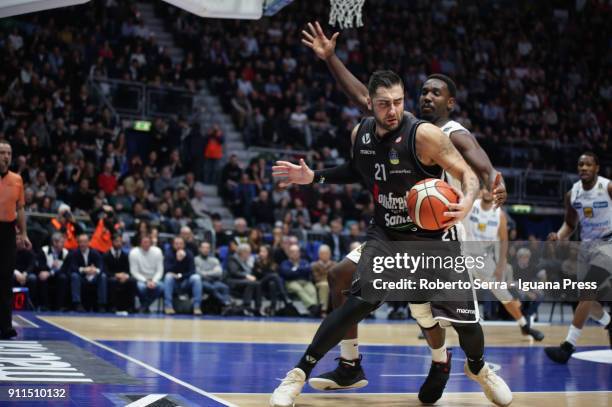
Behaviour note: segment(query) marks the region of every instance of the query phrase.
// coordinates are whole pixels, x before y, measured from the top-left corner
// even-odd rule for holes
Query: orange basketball
[[[439,179],[429,178],[420,181],[413,186],[409,192],[407,199],[407,204],[409,215],[415,224],[421,228],[427,230],[438,230],[442,229],[442,225],[452,218],[444,216],[444,212],[448,212],[448,204],[459,202],[459,197],[449,184]]]

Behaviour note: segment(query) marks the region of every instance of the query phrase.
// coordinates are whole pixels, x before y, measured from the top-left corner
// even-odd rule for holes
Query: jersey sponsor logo
[[[398,169],[396,170],[390,170],[389,173],[392,174],[410,174],[413,172],[409,169]]]
[[[582,203],[578,202],[574,202],[572,206],[573,206],[573,208],[577,209],[581,209],[582,207]]]
[[[457,308],[456,311],[457,313],[464,314],[475,314],[475,310],[473,309],[463,309]]]
[[[478,223],[478,230],[482,232],[484,232],[486,230],[487,224],[483,223]]]
[[[402,136],[400,136],[396,138],[395,143],[400,143],[402,140]]]
[[[375,151],[373,150],[369,150],[361,149],[360,152],[360,154],[365,155],[375,155]]]
[[[487,225],[490,226],[496,227],[498,224],[498,222],[496,221],[488,221]]]
[[[600,201],[598,202],[594,202],[593,205],[594,208],[607,208],[608,206],[608,202],[604,201]]]
[[[363,144],[369,144],[371,141],[370,133],[366,133],[362,136],[362,140]]]
[[[397,152],[393,149],[391,149],[389,153],[389,160],[392,165],[396,165],[400,163],[399,157]]]
[[[400,210],[402,211],[407,209],[407,205],[404,196],[395,196],[393,192],[386,194],[378,194],[377,198],[377,202],[385,208],[389,210]]]
[[[593,212],[593,208],[591,207],[584,207],[583,210],[583,215],[588,218],[592,218],[594,216]]]
[[[412,223],[412,219],[408,216],[400,215],[392,215],[388,213],[385,213],[384,220],[385,218],[385,226],[388,227],[392,227],[400,225],[404,225],[408,223]]]

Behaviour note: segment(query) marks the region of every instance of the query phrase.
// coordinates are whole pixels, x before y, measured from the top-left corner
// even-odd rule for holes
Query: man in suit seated
[[[130,274],[130,267],[128,255],[122,250],[123,244],[123,237],[119,234],[115,234],[112,239],[112,246],[110,250],[104,254],[103,259],[104,259],[105,271],[108,277],[109,285],[109,297],[111,310],[117,309],[118,310],[134,312],[134,300],[136,292],[136,283]]]
[[[66,260],[69,255],[69,251],[64,248],[65,243],[65,239],[62,233],[56,231],[51,237],[51,244],[42,247],[38,254],[37,263],[37,296],[36,301],[40,310],[44,311],[50,309],[50,285],[54,285],[57,296],[57,307],[61,310],[65,310],[65,304],[68,288],[68,268],[69,264]]]
[[[71,281],[71,290],[73,309],[79,312],[85,311],[82,302],[82,288],[86,287],[93,289],[97,292],[98,312],[105,312],[107,303],[107,277],[103,270],[103,260],[101,254],[89,247],[89,238],[87,234],[82,234],[77,237],[78,248],[69,255],[70,259]]]
[[[337,262],[341,260],[349,251],[350,241],[347,236],[342,235],[343,226],[341,218],[334,218],[331,223],[331,232],[329,236],[325,239],[324,243],[329,246],[332,254],[332,260]]]

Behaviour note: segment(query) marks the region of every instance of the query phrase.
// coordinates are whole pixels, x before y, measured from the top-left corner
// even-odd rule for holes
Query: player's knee
[[[429,329],[434,327],[437,325],[437,321],[433,317],[430,304],[429,302],[421,304],[410,303],[409,305],[412,317],[416,320],[419,326],[425,329]]]
[[[350,289],[351,284],[353,275],[355,268],[353,263],[349,261],[344,260],[332,267],[328,273],[327,279],[331,289],[334,291],[341,291]]]

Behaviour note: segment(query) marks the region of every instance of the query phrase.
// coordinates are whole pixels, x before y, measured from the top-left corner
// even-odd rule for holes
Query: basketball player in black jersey
[[[421,118],[428,120],[444,130],[466,161],[479,177],[482,183],[493,191],[496,207],[504,203],[506,196],[505,187],[501,176],[493,167],[488,157],[472,134],[449,117],[455,103],[455,83],[445,75],[431,75],[423,85],[420,100]],[[309,24],[309,32],[303,31],[303,43],[314,51],[319,58],[325,61],[332,74],[347,96],[364,111],[369,110],[366,101],[368,96],[366,87],[348,70],[334,53],[337,34],[328,39],[318,23]],[[363,387],[368,383],[362,368],[357,343],[357,325],[349,329],[341,344],[341,355],[337,369],[309,380],[312,387],[323,390],[345,389]],[[426,403],[432,403],[440,398],[449,376],[450,366],[450,352],[447,353],[445,345],[445,331],[436,323],[433,327],[429,327],[430,321],[422,320],[419,323],[432,351],[432,364],[427,378],[419,392],[419,399]],[[328,277],[332,294],[332,302],[335,307],[343,303],[345,298],[342,292],[350,287],[352,276],[356,269],[355,256],[351,253],[330,270]],[[359,181],[351,177],[345,166],[323,170],[321,176],[325,177],[327,182],[340,183],[350,183]],[[423,305],[412,304],[413,316],[428,315]],[[541,336],[539,332],[527,327],[523,332],[534,337]]]
[[[418,120],[409,113],[404,112],[404,89],[400,77],[389,71],[373,73],[368,86],[368,106],[374,116],[362,121],[351,133],[353,157],[350,166],[375,197],[375,222],[369,227],[367,239],[358,267],[355,280],[346,302],[325,318],[307,350],[295,368],[289,371],[270,399],[270,406],[292,406],[314,366],[343,336],[349,327],[360,321],[379,306],[381,302],[368,302],[361,295],[361,287],[372,286],[366,276],[371,263],[363,260],[374,258],[378,244],[390,241],[415,240],[441,241],[445,231],[424,231],[413,224],[406,211],[405,194],[419,180],[431,177],[439,178],[444,170],[460,181],[463,192],[459,204],[450,204],[447,214],[454,219],[443,226],[448,230],[468,213],[479,189],[478,179],[446,136],[435,126]],[[468,377],[479,382],[490,400],[501,406],[509,405],[513,398],[508,387],[483,361],[484,339],[478,320],[475,301],[465,301],[460,310],[440,303],[431,303],[429,312],[450,319],[458,332],[461,346],[468,358],[464,369]],[[306,184],[325,181],[320,176],[315,179],[315,175],[302,160],[299,166],[280,161],[273,169],[273,176],[285,178],[284,183]]]

